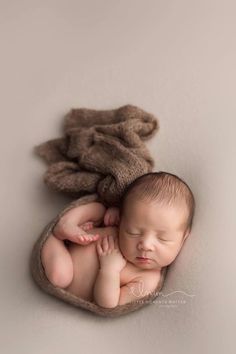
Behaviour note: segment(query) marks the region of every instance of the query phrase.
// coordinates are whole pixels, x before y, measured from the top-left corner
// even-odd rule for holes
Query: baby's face
[[[184,222],[186,222],[187,212],[187,207],[183,204],[180,206],[163,206],[154,202],[137,201],[131,195],[126,202],[125,211],[120,221],[119,236],[119,244],[121,252],[125,258],[136,266],[143,269],[159,269],[172,263],[180,251],[185,239],[189,234],[188,232],[184,235]],[[139,258],[140,257],[145,257],[145,259]]]

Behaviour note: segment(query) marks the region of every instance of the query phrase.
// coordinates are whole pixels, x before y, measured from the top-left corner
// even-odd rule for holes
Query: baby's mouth
[[[145,262],[149,262],[152,260],[146,257],[136,257],[136,259],[140,262],[147,263]]]

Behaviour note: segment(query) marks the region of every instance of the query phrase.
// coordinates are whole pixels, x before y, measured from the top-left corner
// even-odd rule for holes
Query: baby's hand
[[[97,240],[97,250],[100,262],[100,268],[107,270],[115,271],[119,272],[124,268],[126,264],[126,260],[125,259],[121,253],[118,244],[118,238],[115,238],[112,235],[106,236],[102,239]]]
[[[61,240],[65,240],[66,239],[78,244],[82,245],[86,245],[99,239],[100,235],[98,234],[93,235],[86,232],[87,231],[93,228],[93,222],[89,222],[82,224],[84,225],[77,226],[79,225],[75,225],[70,221],[61,219],[56,225],[53,230],[55,237]]]
[[[120,221],[119,212],[119,208],[113,207],[111,207],[107,209],[104,216],[104,225],[107,226],[112,226],[116,225],[118,226]]]

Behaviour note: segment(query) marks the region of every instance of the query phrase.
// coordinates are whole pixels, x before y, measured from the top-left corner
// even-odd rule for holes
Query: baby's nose
[[[152,236],[144,236],[142,240],[141,239],[138,245],[138,248],[141,249],[145,250],[146,251],[153,251],[154,249],[154,242]]]

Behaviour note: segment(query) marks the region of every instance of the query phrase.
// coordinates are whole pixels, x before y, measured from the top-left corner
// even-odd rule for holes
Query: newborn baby
[[[111,308],[131,302],[136,301],[155,290],[160,280],[161,269],[174,262],[191,230],[195,207],[194,197],[190,189],[185,182],[175,175],[164,172],[151,172],[137,178],[126,189],[122,197],[119,209],[114,207],[106,209],[103,204],[96,202],[78,206],[66,212],[57,224],[43,246],[41,257],[46,276],[53,285],[62,288],[79,297],[95,303],[104,308]]]

